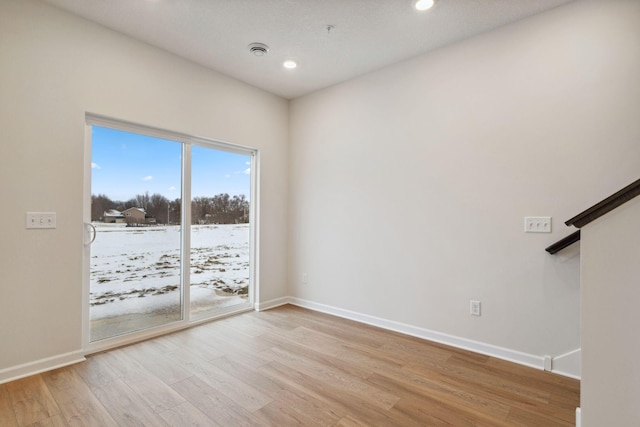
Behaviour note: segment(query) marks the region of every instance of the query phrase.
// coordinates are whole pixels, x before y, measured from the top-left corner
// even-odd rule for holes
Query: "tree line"
[[[124,211],[130,208],[142,208],[148,218],[153,218],[157,224],[180,224],[182,207],[181,199],[170,200],[160,194],[151,194],[147,193],[136,196],[126,201],[114,201],[104,194],[92,195],[91,212],[91,220],[100,222],[104,221],[104,214],[111,210]],[[210,197],[194,197],[191,204],[191,220],[193,224],[226,224],[249,223],[249,202],[244,195],[238,195],[230,196],[227,192]]]

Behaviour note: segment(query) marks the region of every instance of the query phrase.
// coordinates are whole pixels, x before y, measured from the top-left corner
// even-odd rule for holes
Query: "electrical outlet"
[[[302,276],[302,282],[303,284],[307,284],[308,282],[308,275],[307,273],[303,273]]]
[[[481,314],[481,301],[471,300],[470,303],[470,314],[476,316],[480,316]]]
[[[524,231],[527,233],[551,233],[551,217],[524,217]]]
[[[26,229],[56,229],[56,212],[26,212],[26,223],[25,225]]]

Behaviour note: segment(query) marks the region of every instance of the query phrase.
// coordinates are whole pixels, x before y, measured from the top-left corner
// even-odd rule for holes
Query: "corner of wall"
[[[581,349],[577,349],[567,353],[557,356],[552,359],[552,367],[551,372],[572,378],[580,380],[581,376]]]

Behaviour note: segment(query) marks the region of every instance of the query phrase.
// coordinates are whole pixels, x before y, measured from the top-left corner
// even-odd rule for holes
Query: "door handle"
[[[97,231],[95,226],[93,224],[89,223],[84,223],[85,227],[87,226],[90,227],[93,233],[93,235],[89,242],[85,242],[84,245],[87,246],[91,245],[95,240],[97,235]]]

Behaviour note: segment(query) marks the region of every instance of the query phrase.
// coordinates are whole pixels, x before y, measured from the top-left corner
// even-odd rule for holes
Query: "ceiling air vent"
[[[266,45],[262,43],[252,43],[248,45],[249,50],[253,55],[258,56],[262,56],[266,55],[269,51],[269,47]]]

